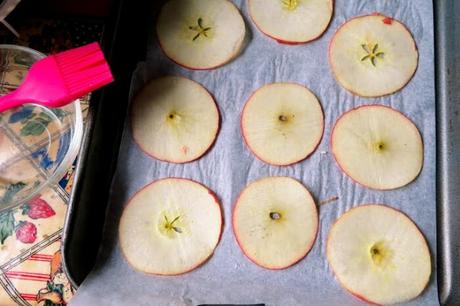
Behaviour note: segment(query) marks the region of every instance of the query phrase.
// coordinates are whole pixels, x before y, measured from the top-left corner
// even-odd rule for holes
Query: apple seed
[[[380,152],[385,150],[387,146],[385,144],[383,141],[378,141],[380,142],[375,143],[374,147],[377,152]]]
[[[370,253],[372,260],[376,265],[381,266],[382,266],[389,256],[389,252],[384,246],[382,242],[378,242],[373,245],[370,249]]]
[[[182,117],[175,112],[171,112],[171,114],[170,112],[168,116],[167,114],[167,119],[171,121],[175,120],[176,121],[180,120],[181,118]]]
[[[284,115],[280,115],[278,118],[280,121],[285,122],[288,120],[288,117]]]
[[[270,214],[269,215],[272,220],[277,220],[281,219],[281,214],[277,212],[270,212]]]

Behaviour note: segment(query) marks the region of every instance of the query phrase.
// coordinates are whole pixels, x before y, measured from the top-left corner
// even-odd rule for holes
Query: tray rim
[[[108,201],[103,201],[103,207],[98,207],[98,216],[103,220],[96,223],[79,222],[76,218],[76,212],[81,209],[82,203],[91,206],[88,196],[93,196],[92,192],[98,192],[96,196],[104,198],[105,194],[108,200],[108,193],[115,168],[126,109],[122,103],[112,103],[125,97],[127,101],[131,74],[134,70],[136,64],[145,54],[139,50],[146,50],[142,46],[143,41],[146,45],[146,40],[138,39],[139,43],[137,48],[123,42],[125,40],[132,40],[144,33],[143,31],[138,31],[139,20],[146,20],[146,14],[148,10],[144,1],[134,3],[127,0],[112,0],[111,15],[106,21],[102,38],[101,46],[110,65],[115,80],[113,84],[93,93],[91,97],[82,143],[75,168],[74,186],[71,192],[62,232],[61,252],[62,256],[62,267],[73,287],[77,289],[82,280],[73,266],[71,252],[73,248],[71,242],[81,243],[79,231],[75,229],[78,223],[87,227],[99,227],[99,231],[86,231],[91,233],[90,238],[100,244]],[[104,182],[93,179],[87,166],[94,158],[98,167],[102,168],[102,172],[106,171],[102,177],[106,182],[104,191],[94,186]],[[109,153],[109,157],[101,158],[97,151],[103,150],[100,146],[101,137],[94,134],[98,131],[106,135],[109,140],[104,143],[115,147]],[[85,251],[83,257],[78,259],[80,264],[84,263],[88,267],[93,267],[98,253],[98,247],[92,254]],[[97,124],[103,113],[109,113],[115,118],[103,124]],[[117,123],[117,118],[122,119],[119,125],[119,132],[109,129]],[[136,30],[139,35],[132,35]],[[104,129],[104,124],[110,126]],[[129,74],[129,78],[123,77]],[[89,271],[85,271],[85,277]]]
[[[460,135],[459,105],[460,97],[460,81],[454,77],[456,72],[460,72],[460,64],[455,61],[456,55],[451,52],[452,48],[451,44],[456,44],[460,47],[459,41],[448,39],[452,32],[456,33],[455,24],[460,24],[460,5],[453,0],[434,0],[435,40],[435,78],[437,115],[436,113],[437,155],[437,255],[438,295],[441,305],[460,305],[460,288],[452,284],[460,284],[460,264],[454,262],[460,252],[460,239],[454,239],[460,235],[460,223],[454,221],[460,217],[460,207],[454,203],[460,198],[460,174],[455,171],[460,165],[460,156],[451,153],[459,151],[460,147],[456,141],[450,141]],[[450,66],[453,60],[455,66]]]

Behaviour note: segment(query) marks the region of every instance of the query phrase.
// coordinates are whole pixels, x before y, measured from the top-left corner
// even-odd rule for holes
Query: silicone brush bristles
[[[68,90],[70,96],[77,98],[87,93],[105,85],[113,81],[113,76],[101,50],[98,43],[93,43],[67,51],[62,52],[54,56],[66,87]]]
[[[113,81],[113,76],[101,50],[97,43],[91,43],[91,44],[54,55],[46,57],[34,63],[29,70],[24,80],[18,88],[9,94],[0,97],[0,112],[28,103],[34,103],[49,107],[60,107],[72,102],[72,101]]]

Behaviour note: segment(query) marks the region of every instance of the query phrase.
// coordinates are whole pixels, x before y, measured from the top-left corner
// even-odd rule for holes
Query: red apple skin
[[[219,206],[220,216],[221,214],[220,223],[220,232],[216,249],[220,241],[223,232],[223,228],[224,218],[222,207],[219,200],[217,196],[213,191],[203,184],[194,180],[185,178],[173,177],[167,177],[165,178],[157,179],[146,185],[139,190],[129,199],[127,204],[126,204],[125,208],[131,204],[132,200],[135,196],[146,188],[161,181],[170,179],[180,181],[187,181],[195,183],[201,186],[207,190],[209,194],[213,196],[215,205]],[[123,257],[125,260],[134,271],[147,275],[156,276],[168,276],[166,277],[175,276],[179,276],[190,272],[200,267],[206,263],[212,256],[214,252],[212,253],[206,258],[201,262],[187,270],[182,272],[173,274],[151,273],[140,270],[134,267],[128,259],[121,247],[119,247]],[[123,216],[122,214],[120,221]]]
[[[382,306],[384,305],[374,303],[368,300],[361,295],[351,292],[349,289],[347,289],[352,295],[353,296],[359,300],[365,303],[372,305],[378,306]]]
[[[393,21],[393,18],[392,17],[388,17],[379,12],[375,12],[370,15],[375,16],[382,16],[386,18],[383,19],[383,23],[389,25],[391,25]]]
[[[133,125],[130,123],[130,130],[132,138],[140,150],[146,155],[159,161],[172,163],[179,164],[184,164],[191,163],[200,159],[206,155],[211,151],[214,146],[221,128],[221,116],[219,108],[217,107],[216,100],[213,94],[209,92],[209,90],[205,87],[199,83],[193,80],[184,77],[178,76],[174,76],[184,78],[193,82],[205,89],[207,93],[211,98],[214,102],[215,108],[218,118],[218,126],[212,142],[206,150],[194,159],[182,162],[172,161],[174,160],[163,159],[159,158],[145,150],[137,139],[135,138],[134,133]],[[130,118],[133,118],[133,111],[134,103],[131,102],[129,113]],[[136,96],[141,92],[139,91],[132,99],[133,102],[136,100]]]
[[[274,37],[263,31],[251,16],[251,19],[255,25],[258,30],[266,36],[276,41],[281,44],[290,45],[292,46],[305,44],[311,42],[315,41],[322,37],[327,30],[334,16],[335,11],[334,8],[334,0],[330,0],[331,6],[332,14],[328,23],[320,34],[313,38],[309,40],[303,41],[289,41],[281,39]],[[249,8],[249,0],[248,0],[247,5]]]
[[[313,247],[317,239],[319,227],[319,218],[318,209],[316,205],[315,206],[316,208],[317,222],[316,230],[313,241],[308,246],[304,254],[295,259],[293,262],[286,266],[279,267],[267,267],[260,263],[254,258],[253,258],[247,253],[239,239],[238,235],[235,217],[235,212],[239,204],[240,197],[247,188],[252,184],[259,180],[255,180],[245,187],[238,197],[233,209],[232,216],[232,229],[237,243],[243,252],[245,256],[251,260],[256,265],[265,269],[274,270],[284,270],[289,268],[296,264],[306,257],[309,253]],[[272,178],[280,177],[284,177],[288,178],[293,179],[292,177],[282,176],[273,176]],[[304,186],[300,181],[296,180],[298,182],[303,186]],[[310,195],[312,198],[311,194]]]
[[[407,214],[399,210],[387,205],[383,204],[364,204],[359,206],[356,206],[348,210],[337,219],[331,227],[334,227],[336,223],[340,220],[342,216],[354,209],[359,208],[371,206],[381,206],[395,211],[404,215],[417,229],[419,233],[425,242],[425,245],[430,256],[431,261],[431,253],[428,246],[427,240],[416,223],[412,221]],[[353,291],[345,286],[340,280],[331,267],[331,271],[333,272],[334,276],[338,281],[342,287],[346,289],[352,296],[366,303],[373,305],[380,306],[381,304],[376,303],[368,299],[362,295]],[[329,264],[330,261],[328,249],[329,247],[329,233],[328,238],[326,244],[326,256]],[[425,285],[428,286],[429,282]]]
[[[247,100],[244,106],[240,116],[240,126],[241,134],[246,145],[254,156],[261,161],[267,164],[274,166],[283,167],[287,167],[301,162],[305,160],[311,156],[317,149],[319,145],[320,145],[324,135],[325,124],[324,120],[324,111],[321,104],[319,102],[322,113],[322,133],[317,144],[310,154],[301,159],[285,165],[279,165],[273,164],[265,160],[259,156],[253,151],[248,142],[245,136],[244,130],[243,119],[243,115],[248,104],[248,103],[257,92],[264,87],[268,85],[277,84],[292,84],[300,86],[310,91],[316,98],[316,95],[312,92],[305,86],[301,84],[292,82],[285,82],[277,83],[279,82],[269,83],[262,86],[255,90]]]
[[[410,34],[413,40],[414,44],[414,48],[419,56],[418,48],[412,33],[405,24],[391,17],[383,15],[382,13],[376,12],[371,14],[359,16],[354,17],[348,20],[339,27],[334,34],[329,45],[328,50],[328,57],[332,72],[337,82],[337,83],[341,84],[337,81],[337,77],[334,71],[334,66],[331,59],[331,48],[335,40],[336,36],[343,27],[345,25],[350,21],[355,19],[362,18],[370,16],[379,16],[383,17],[382,22],[390,27],[393,23],[393,21],[398,21]],[[399,91],[409,84],[415,75],[418,69],[418,63],[416,69],[404,85],[397,89],[392,92],[383,95],[377,96],[369,96],[361,95],[353,91],[342,86],[341,87],[345,88],[347,91],[356,96],[360,96],[366,98],[375,98],[387,96],[391,95]],[[391,23],[386,22],[390,18]]]
[[[237,50],[234,54],[222,63],[218,65],[209,67],[203,68],[190,67],[181,63],[174,59],[168,56],[164,50],[164,48],[161,43],[157,30],[156,29],[156,34],[158,43],[160,48],[165,56],[173,62],[178,65],[186,69],[193,70],[201,71],[212,70],[219,68],[227,64],[233,60],[241,51],[242,50]],[[230,3],[237,9],[241,16],[242,16],[241,12],[237,6],[231,1],[229,0],[225,0]]]
[[[270,35],[263,33],[267,36],[277,41],[278,43],[286,45],[290,45],[292,46],[306,44],[304,43],[311,42],[309,41],[305,42],[297,42],[285,41],[278,39],[275,38],[270,36],[268,36]],[[311,41],[314,41],[315,40],[319,38],[319,37],[312,39]]]
[[[347,175],[352,181],[366,188],[373,190],[381,191],[390,190],[394,190],[392,189],[382,189],[369,186],[359,182],[352,177],[341,165],[334,151],[333,134],[334,136],[336,126],[338,121],[343,117],[350,112],[352,112],[361,108],[368,107],[378,107],[387,108],[394,111],[400,115],[406,120],[407,120],[415,125],[416,124],[400,111],[385,105],[373,104],[368,105],[363,105],[352,109],[347,111],[341,115],[339,117],[336,121],[331,133],[330,142],[330,147],[337,165],[341,171]],[[422,168],[417,176],[414,180],[404,185],[394,189],[398,189],[408,185],[417,179],[421,172],[422,172],[423,168]],[[424,146],[423,139],[421,136],[422,147]],[[424,155],[423,158],[424,160]]]

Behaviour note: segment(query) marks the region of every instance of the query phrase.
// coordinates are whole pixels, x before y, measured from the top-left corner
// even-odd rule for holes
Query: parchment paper
[[[435,121],[433,15],[432,1],[425,0],[336,0],[334,17],[328,30],[319,40],[305,45],[295,46],[281,45],[265,36],[255,28],[249,17],[246,1],[235,1],[245,18],[250,36],[250,41],[242,54],[230,64],[213,71],[192,71],[180,68],[165,57],[159,49],[154,36],[155,19],[151,17],[152,36],[146,63],[140,63],[133,77],[132,94],[136,93],[150,78],[166,75],[183,75],[199,82],[212,92],[220,108],[222,124],[216,143],[210,152],[198,161],[183,165],[161,162],[148,157],[132,141],[128,117],[122,142],[117,171],[113,183],[106,224],[105,236],[97,266],[77,292],[71,305],[195,305],[203,303],[265,303],[269,305],[358,305],[362,304],[341,288],[327,262],[325,248],[326,238],[332,222],[352,207],[368,203],[385,203],[406,213],[417,223],[429,242],[433,263],[432,279],[423,295],[407,305],[437,305],[436,258],[435,137]],[[159,277],[143,275],[132,270],[123,259],[118,246],[118,221],[125,203],[138,190],[153,180],[169,176],[190,178],[203,183],[216,192],[223,206],[225,222],[222,238],[212,258],[200,268],[185,275],[174,277]],[[320,227],[316,243],[307,257],[295,266],[281,271],[266,270],[253,264],[243,255],[234,238],[231,227],[231,209],[240,191],[250,182],[259,178],[273,175],[284,175],[293,177],[303,182],[318,201],[338,196],[339,200],[320,207]],[[356,106],[373,103],[388,105],[400,110],[415,122],[423,136],[425,147],[424,168],[416,181],[401,189],[383,192],[366,189],[354,183],[339,170],[330,151],[329,142],[331,128],[340,114]],[[333,34],[338,27],[351,17],[377,12],[392,16],[406,24],[414,35],[420,52],[419,66],[414,79],[401,91],[385,98],[365,99],[351,95],[336,83],[330,70],[327,57],[327,48]],[[314,154],[304,162],[288,167],[269,166],[256,159],[245,146],[239,128],[240,113],[246,101],[253,91],[268,82],[291,81],[306,85],[320,98],[325,114],[325,133],[320,145]]]

